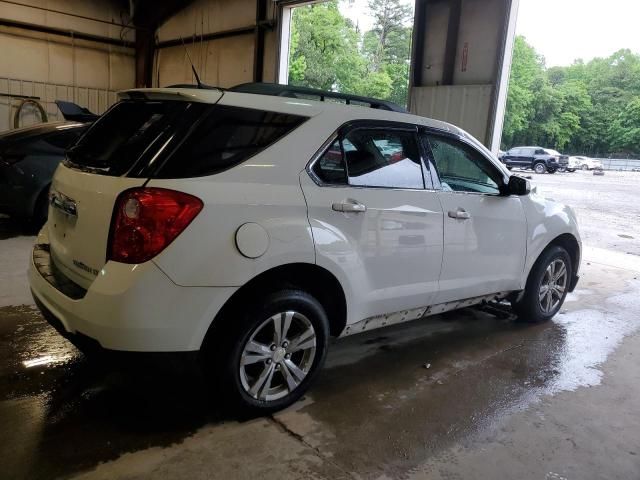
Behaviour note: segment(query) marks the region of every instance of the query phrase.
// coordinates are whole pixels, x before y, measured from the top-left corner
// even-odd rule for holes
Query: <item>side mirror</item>
[[[506,190],[507,195],[516,195],[521,196],[528,195],[531,191],[531,186],[530,181],[522,177],[515,175],[509,176],[509,181]]]

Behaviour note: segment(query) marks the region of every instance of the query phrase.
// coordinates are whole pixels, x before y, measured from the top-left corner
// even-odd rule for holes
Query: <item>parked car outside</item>
[[[74,122],[53,122],[7,131],[0,134],[0,212],[16,218],[28,219],[41,226],[46,219],[48,208],[48,190],[55,170],[64,157],[66,149],[75,142],[86,129],[86,124]]]
[[[602,169],[603,167],[601,160],[595,159],[589,157],[583,156],[576,156],[574,157],[570,157],[570,163],[573,158],[573,163],[576,167],[574,168],[584,170]]]
[[[531,169],[539,174],[546,173],[553,173],[566,170],[568,163],[568,156],[561,154],[555,150],[535,146],[533,147],[516,147],[512,148],[505,153],[501,159],[508,169],[515,168]]]
[[[511,173],[478,141],[454,125],[404,113],[277,96],[208,89],[137,89],[120,93],[121,101],[93,124],[58,169],[52,183],[49,219],[38,236],[28,272],[35,301],[51,324],[80,348],[143,352],[187,352],[198,355],[217,394],[231,398],[242,407],[266,413],[293,403],[307,390],[324,362],[329,340],[492,300],[508,300],[522,320],[538,322],[553,318],[577,283],[582,246],[573,210],[533,193],[527,180]]]

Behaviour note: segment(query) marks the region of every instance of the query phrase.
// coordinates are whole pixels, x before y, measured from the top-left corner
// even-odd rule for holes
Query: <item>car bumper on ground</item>
[[[92,344],[96,341],[103,349],[123,351],[156,352],[198,351],[208,328],[218,311],[235,291],[236,287],[182,287],[175,284],[152,262],[135,265],[107,262],[87,291],[65,279],[60,280],[60,275],[55,268],[46,252],[48,244],[46,236],[41,233],[32,257],[28,274],[34,299],[50,323],[68,338]]]

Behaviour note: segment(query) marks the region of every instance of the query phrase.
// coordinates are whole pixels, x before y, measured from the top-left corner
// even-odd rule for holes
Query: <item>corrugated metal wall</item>
[[[455,85],[451,86],[440,86],[412,87],[411,92],[411,110],[420,115],[445,121],[461,127],[480,140],[485,140],[494,88],[492,85]]]
[[[116,92],[107,90],[59,85],[5,78],[0,78],[0,93],[22,96],[39,97],[38,101],[46,111],[49,121],[64,120],[54,101],[57,100],[67,100],[88,108],[94,113],[101,114],[117,100]],[[18,107],[23,99],[21,98],[0,96],[0,132],[14,127],[14,118]],[[39,116],[34,109],[28,108],[20,117],[22,126],[40,122]]]

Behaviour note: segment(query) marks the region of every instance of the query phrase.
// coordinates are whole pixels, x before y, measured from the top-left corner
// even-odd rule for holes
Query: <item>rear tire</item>
[[[573,273],[571,259],[567,251],[559,246],[552,246],[545,249],[534,265],[529,275],[524,292],[520,299],[512,302],[512,306],[520,321],[535,323],[548,321],[560,310],[567,295]]]
[[[307,390],[325,361],[329,335],[328,318],[322,306],[312,295],[300,290],[280,290],[257,299],[252,305],[219,320],[225,324],[213,332],[213,337],[208,342],[205,353],[205,371],[217,387],[215,393],[222,396],[229,406],[256,413],[267,414],[284,408],[296,402]]]
[[[534,164],[533,169],[535,173],[540,174],[544,174],[546,171],[546,166],[544,162],[538,162]]]

